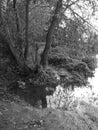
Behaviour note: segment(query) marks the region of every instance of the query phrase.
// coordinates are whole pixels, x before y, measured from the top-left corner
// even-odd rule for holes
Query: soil
[[[13,96],[9,94],[5,93],[1,92],[3,93],[0,93],[0,130],[98,130],[98,108],[93,107],[95,106],[90,106],[89,104],[81,102],[79,107],[74,111],[65,111],[58,109],[47,108],[43,109],[38,109],[28,104],[14,95]]]

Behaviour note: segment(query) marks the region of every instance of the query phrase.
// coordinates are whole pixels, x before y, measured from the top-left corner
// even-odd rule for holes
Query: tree
[[[85,9],[85,4],[90,4],[92,8],[94,3],[93,4],[92,0],[82,0],[83,3],[81,8],[81,0],[8,0],[6,1],[0,0],[0,17],[2,20],[3,25],[2,26],[2,31],[0,27],[0,39],[2,35],[2,37],[6,42],[10,52],[13,57],[15,61],[14,65],[18,64],[19,69],[20,73],[22,72],[26,72],[27,76],[25,79],[29,77],[30,71],[32,74],[32,79],[28,80],[28,82],[30,81],[31,88],[34,90],[32,87],[32,83],[36,90],[36,85],[39,94],[40,92],[39,87],[42,87],[42,93],[38,95],[40,95],[41,100],[46,103],[46,98],[45,100],[46,92],[45,87],[50,86],[55,89],[57,82],[53,73],[52,72],[53,70],[46,67],[48,64],[48,60],[50,49],[52,53],[51,46],[54,46],[55,50],[54,52],[56,58],[53,57],[54,55],[51,55],[52,59],[52,63],[56,61],[56,65],[57,64],[63,68],[66,67],[65,75],[69,78],[65,78],[66,85],[65,86],[77,84],[78,86],[83,85],[88,77],[92,76],[91,69],[94,70],[92,66],[88,66],[90,60],[84,58],[84,61],[80,60],[81,56],[79,55],[79,60],[73,60],[74,56],[68,59],[65,57],[70,56],[76,55],[80,54],[81,49],[85,49],[81,52],[84,53],[84,50],[88,51],[88,43],[92,43],[91,37],[88,38],[88,42],[84,42],[83,35],[85,31],[89,31],[87,24],[89,24],[89,20],[87,23],[88,14],[86,17],[80,15],[84,13],[79,13],[79,9],[81,12]],[[55,42],[57,43],[56,48],[53,42],[53,37],[55,38]],[[64,55],[57,55],[58,52]],[[90,1],[92,3],[85,3]],[[42,46],[44,49],[40,50]],[[95,4],[93,9],[95,9]],[[92,64],[94,63],[92,59]],[[86,43],[87,47],[84,44]],[[70,49],[70,53],[68,52]],[[41,45],[44,44],[44,46]],[[31,61],[31,66],[30,64]],[[44,90],[44,95],[43,93]],[[32,96],[32,91],[31,94]]]
[[[7,2],[7,3],[0,3],[2,4],[2,9],[1,7],[2,11],[3,27],[4,34],[3,32],[1,32],[2,34],[2,38],[5,39],[6,42],[8,46],[9,50],[14,58],[14,59],[18,65],[20,69],[21,70],[25,71],[29,69],[27,65],[26,66],[26,62],[23,54],[23,50],[22,46],[23,42],[20,31],[20,26],[18,14],[17,5],[17,0],[13,0],[12,3],[10,0],[8,1]],[[5,5],[4,7],[3,4]]]
[[[46,43],[45,48],[42,54],[41,59],[41,64],[44,66],[48,65],[47,64],[48,59],[48,55],[51,45],[51,41],[52,33],[55,27],[56,23],[57,22],[59,13],[62,7],[62,0],[58,0],[56,5],[54,14],[52,18],[50,26],[48,30],[48,32],[46,36]]]
[[[45,48],[41,56],[41,64],[44,66],[48,65],[47,64],[48,59],[48,55],[51,45],[51,41],[52,35],[54,30],[57,25],[59,18],[57,17],[60,17],[60,12],[63,7],[63,0],[58,0],[56,4],[56,5],[55,9],[54,14],[51,19],[52,19],[49,27],[48,30],[46,37],[46,43]],[[66,3],[66,6],[64,10],[64,12],[71,6],[75,4],[78,0],[77,0],[73,2],[71,2],[71,3],[70,5],[68,0]]]
[[[3,14],[6,27],[5,29],[7,33],[8,38],[6,39],[10,39],[9,44],[8,42],[9,47],[15,58],[21,68],[25,68],[25,66],[28,66],[27,61],[30,46],[29,42],[33,42],[33,46],[38,39],[39,39],[39,42],[41,38],[37,38],[40,37],[40,34],[42,35],[41,37],[44,37],[44,41],[46,42],[45,47],[42,53],[41,58],[40,64],[44,67],[46,66],[48,61],[48,57],[49,51],[51,47],[52,37],[53,33],[58,26],[59,28],[59,25],[62,21],[62,14],[65,15],[68,10],[75,10],[75,6],[80,7],[79,4],[80,0],[72,1],[73,0],[67,1],[59,0],[51,1],[53,0],[47,1],[41,1],[39,0],[35,2],[34,0],[33,2],[30,0],[25,1],[23,0],[20,1],[14,0],[12,2],[9,0],[8,1],[9,4],[6,4],[7,8],[5,9],[5,13]],[[35,17],[42,18],[38,16],[41,14],[37,14],[37,10],[41,10],[39,9],[43,10],[44,13],[46,9],[46,13],[43,18],[44,20],[48,15],[48,18],[44,21],[41,21],[42,20],[40,19],[36,19],[40,21],[42,22],[39,24],[40,22],[36,22],[35,20],[36,18]],[[31,17],[32,13],[32,12],[36,12],[36,16],[32,15],[34,16],[33,18]],[[34,27],[38,27],[38,25],[40,30],[36,30],[36,28]],[[32,38],[32,41],[28,40],[29,38],[30,40],[30,34]],[[46,27],[47,22],[48,22],[48,26]],[[34,37],[37,35],[38,35],[36,38]],[[76,15],[75,13],[72,14]],[[41,17],[43,15],[42,13]],[[34,25],[35,23],[35,26],[32,26]],[[33,47],[32,47],[33,49],[35,48]],[[42,28],[42,33],[41,31]],[[14,18],[14,22],[13,20]],[[43,27],[42,25],[43,23]],[[34,29],[34,33],[33,31]],[[45,8],[42,8],[43,7]],[[45,29],[46,28],[48,29]]]

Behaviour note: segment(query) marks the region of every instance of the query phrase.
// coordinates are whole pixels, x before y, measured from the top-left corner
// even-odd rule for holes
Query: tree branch
[[[85,22],[89,25],[95,30],[98,32],[98,31],[95,27],[82,17],[76,12],[74,11],[70,8],[71,11],[79,17]]]
[[[54,13],[54,15],[52,17],[51,23],[49,28],[48,31],[47,35],[46,36],[46,44],[43,52],[41,58],[41,63],[44,68],[47,64],[48,59],[48,55],[51,45],[51,41],[52,33],[54,29],[56,23],[58,19],[58,15],[62,7],[62,0],[58,0],[56,6]]]

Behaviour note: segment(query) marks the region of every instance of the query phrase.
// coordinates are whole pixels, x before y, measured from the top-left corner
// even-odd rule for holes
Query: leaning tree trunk
[[[48,62],[48,54],[51,46],[51,42],[52,34],[58,19],[58,15],[60,11],[60,10],[62,7],[62,0],[58,0],[56,6],[55,10],[54,15],[52,18],[50,26],[48,30],[48,32],[46,38],[46,43],[45,48],[41,56],[41,64],[44,68],[47,64]]]

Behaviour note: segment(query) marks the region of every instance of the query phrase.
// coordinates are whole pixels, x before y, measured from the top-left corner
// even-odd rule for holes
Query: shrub
[[[87,64],[88,68],[92,71],[94,71],[97,66],[97,61],[95,57],[89,57],[91,56],[87,57],[86,57],[82,59],[83,62]]]
[[[69,85],[76,86],[74,85],[81,87],[82,85],[86,86],[88,83],[87,81],[89,77],[93,77],[94,75],[94,71],[96,67],[96,59],[89,56],[90,57],[86,57],[81,60],[77,59],[73,59],[67,56],[65,58],[65,56],[62,51],[61,54],[57,49],[56,47],[55,50],[54,48],[49,56],[49,64],[51,64],[51,65],[56,67],[57,68],[61,71],[60,69],[63,68],[63,75],[62,73],[60,74],[59,72],[59,76],[60,76],[62,81],[63,81],[65,87],[71,86]],[[54,52],[56,53],[53,53]]]
[[[72,91],[67,89],[65,89],[61,86],[59,84],[56,88],[56,90],[53,95],[54,96],[47,96],[47,103],[48,107],[56,108],[60,108],[61,110],[61,108],[65,110],[65,109],[68,110],[71,105],[71,102],[73,102],[73,97],[74,99]]]
[[[33,76],[32,79],[32,83],[39,86],[52,87],[54,87],[55,88],[57,84],[57,79],[56,79],[53,71],[52,68],[48,68],[44,69],[40,68],[42,69],[39,69],[38,73]]]

